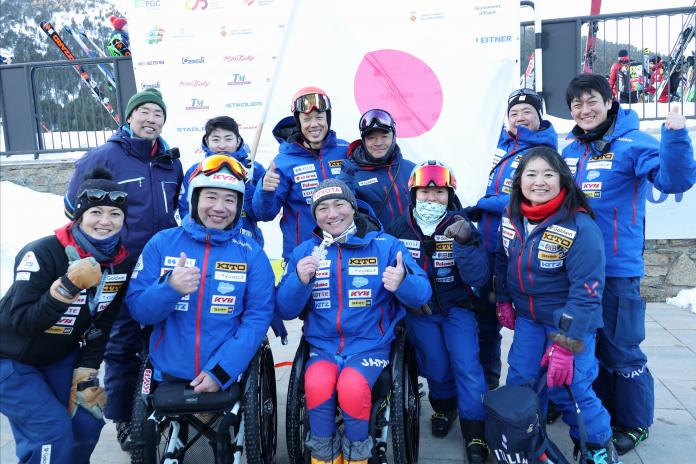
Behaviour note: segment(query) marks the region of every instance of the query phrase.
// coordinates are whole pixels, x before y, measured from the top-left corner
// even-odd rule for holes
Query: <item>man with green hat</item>
[[[178,193],[183,177],[183,172],[177,149],[171,149],[160,135],[166,120],[167,109],[160,92],[155,89],[146,89],[132,96],[125,107],[126,123],[115,132],[106,143],[87,152],[75,164],[75,170],[64,199],[65,213],[71,220],[75,207],[76,191],[86,172],[90,172],[98,165],[106,166],[113,174],[114,180],[119,183],[122,190],[128,193],[129,207],[126,223],[121,232],[122,240],[128,251],[134,257],[139,256],[146,242],[158,231],[177,226],[174,214],[177,208]],[[113,326],[104,357],[106,366],[104,379],[108,400],[104,415],[116,423],[118,440],[124,450],[128,451],[132,400],[140,363],[138,355],[143,349],[143,339],[139,324],[132,320],[128,307],[124,304],[116,321]]]

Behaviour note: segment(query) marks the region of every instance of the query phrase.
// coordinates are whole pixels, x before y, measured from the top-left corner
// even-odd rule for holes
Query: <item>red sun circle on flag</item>
[[[369,52],[365,54],[356,72],[354,82],[354,93],[356,102],[361,114],[372,108],[380,108],[389,112],[396,122],[396,135],[401,138],[411,138],[424,134],[433,128],[441,113],[443,102],[443,94],[440,82],[435,73],[426,63],[417,57],[399,50],[384,49]]]

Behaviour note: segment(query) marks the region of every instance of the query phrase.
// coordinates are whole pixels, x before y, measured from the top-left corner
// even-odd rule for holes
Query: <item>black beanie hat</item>
[[[625,49],[620,49],[618,53],[618,57],[628,57],[629,55],[628,51]]]
[[[353,208],[356,213],[357,211],[357,204],[355,196],[348,186],[343,182],[335,178],[331,178],[323,181],[317,185],[312,195],[312,202],[311,204],[312,214],[316,219],[315,212],[318,205],[325,200],[334,199],[342,199],[347,201]]]
[[[533,90],[524,88],[515,91],[510,94],[508,102],[507,114],[509,115],[510,110],[514,105],[525,103],[530,105],[535,108],[538,114],[540,123],[542,120],[542,102],[541,97]]]
[[[114,181],[111,172],[106,168],[98,165],[93,171],[87,174],[77,190],[76,200],[76,204],[73,215],[73,221],[78,222],[87,209],[98,206],[106,206],[120,208],[125,216],[127,215],[127,196],[119,184]],[[107,193],[101,199],[96,199],[95,195],[86,195],[87,190],[100,190]],[[126,195],[108,195],[114,192]]]

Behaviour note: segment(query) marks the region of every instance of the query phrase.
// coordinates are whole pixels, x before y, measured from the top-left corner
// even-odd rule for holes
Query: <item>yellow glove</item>
[[[73,371],[73,378],[67,410],[72,418],[77,413],[77,407],[81,406],[90,412],[96,419],[103,419],[103,412],[106,402],[106,395],[104,389],[99,386],[99,381],[97,377],[97,369],[79,367]]]

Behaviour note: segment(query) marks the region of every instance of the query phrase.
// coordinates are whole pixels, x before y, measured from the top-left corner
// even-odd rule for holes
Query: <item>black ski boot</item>
[[[456,408],[443,413],[438,412],[434,412],[431,418],[431,430],[433,437],[440,438],[445,438],[447,435],[458,415]]]
[[[561,417],[562,414],[560,410],[558,410],[554,402],[549,400],[547,404],[547,412],[546,421],[548,425],[552,424]]]
[[[638,427],[633,428],[616,426],[613,431],[613,442],[619,455],[623,455],[636,447],[641,442],[645,440],[649,437],[649,429]]]
[[[460,423],[465,446],[465,451],[469,464],[481,464],[485,463],[490,451],[485,441],[484,422],[480,421],[460,419]]]
[[[117,435],[117,440],[123,452],[130,452],[131,442],[131,423],[128,421],[120,421],[115,423],[116,427]]]

